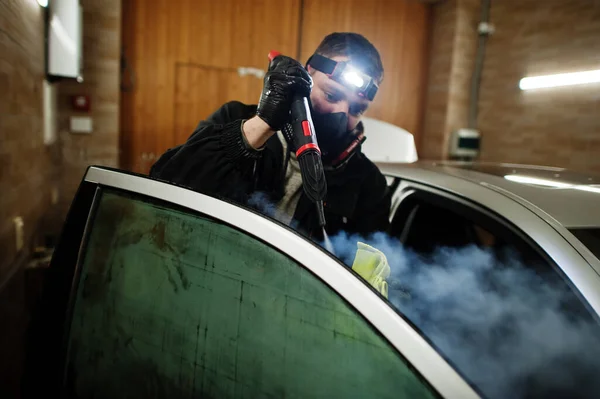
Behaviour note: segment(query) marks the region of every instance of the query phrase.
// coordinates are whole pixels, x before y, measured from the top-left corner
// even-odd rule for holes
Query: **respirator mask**
[[[319,146],[321,150],[321,157],[324,165],[329,166],[339,166],[353,154],[356,149],[365,139],[362,129],[347,130],[348,120],[347,116],[344,112],[322,114],[314,112],[312,114],[313,123]],[[360,124],[361,129],[363,124]]]

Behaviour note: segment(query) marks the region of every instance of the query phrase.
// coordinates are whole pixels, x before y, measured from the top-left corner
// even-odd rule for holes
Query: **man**
[[[383,78],[383,68],[379,53],[367,39],[356,33],[334,33],[324,38],[305,68],[290,57],[278,56],[273,60],[265,77],[263,91],[258,105],[247,105],[237,102],[228,102],[207,119],[201,122],[185,144],[167,151],[151,169],[150,176],[187,186],[198,191],[255,206],[258,198],[270,204],[274,217],[315,239],[323,238],[315,207],[303,192],[298,162],[294,154],[293,142],[287,140],[281,132],[282,127],[288,122],[292,97],[296,93],[309,97],[314,125],[322,157],[328,189],[325,205],[326,230],[330,235],[342,231],[366,235],[387,229],[390,200],[385,179],[378,169],[360,150],[360,144],[364,139],[361,117],[369,106]]]

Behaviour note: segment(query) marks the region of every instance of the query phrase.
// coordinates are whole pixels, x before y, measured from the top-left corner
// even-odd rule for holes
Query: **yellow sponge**
[[[390,276],[390,267],[384,253],[362,242],[357,243],[358,248],[356,254],[352,267],[352,269],[373,286],[378,291],[387,298],[388,296],[388,287],[386,279]]]

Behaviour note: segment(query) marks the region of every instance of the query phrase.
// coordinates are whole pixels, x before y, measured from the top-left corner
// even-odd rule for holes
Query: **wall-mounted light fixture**
[[[555,87],[596,83],[600,82],[600,70],[590,70],[592,71],[587,71],[550,75],[531,77],[527,77],[520,80],[519,84],[520,90],[528,90],[533,89]]]
[[[48,6],[48,0],[37,0],[38,4],[42,7],[44,7],[44,8]]]

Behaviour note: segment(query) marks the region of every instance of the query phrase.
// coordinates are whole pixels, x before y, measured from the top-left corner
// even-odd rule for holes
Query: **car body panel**
[[[539,167],[523,165],[506,164],[470,163],[431,162],[419,164],[433,170],[440,170],[444,173],[475,182],[487,184],[503,189],[528,202],[550,215],[562,225],[567,228],[584,227],[600,227],[600,185],[600,178],[596,176],[580,174],[560,168]],[[545,180],[549,182],[555,182],[559,185],[571,185],[568,187],[551,187],[540,185],[518,183],[504,178],[511,175],[522,176]],[[595,191],[585,191],[586,188]]]
[[[400,178],[404,183],[399,186],[393,198],[395,204],[408,190],[423,189],[442,196],[450,194],[454,199],[458,198],[477,205],[497,215],[507,221],[535,242],[561,269],[590,305],[596,314],[600,316],[600,261],[563,226],[549,214],[505,190],[483,181],[476,182],[457,173],[448,173],[446,167],[437,167],[434,163],[418,163],[410,164],[377,164],[385,175]]]

